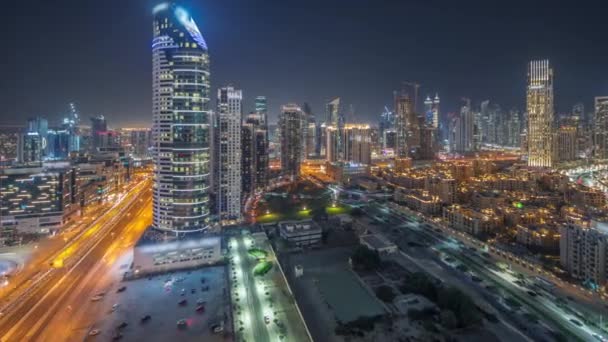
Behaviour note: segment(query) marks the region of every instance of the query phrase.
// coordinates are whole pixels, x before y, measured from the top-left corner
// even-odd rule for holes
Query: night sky
[[[456,111],[461,97],[469,97],[476,103],[487,98],[507,108],[524,108],[526,64],[532,58],[549,58],[554,66],[556,106],[559,113],[569,111],[574,103],[583,101],[590,113],[594,96],[608,95],[608,26],[604,1],[569,1],[564,6],[558,1],[467,1],[397,0],[393,1],[333,0],[186,0],[181,3],[190,10],[210,48],[212,88],[230,83],[244,90],[244,112],[251,111],[255,95],[266,95],[269,100],[271,121],[275,121],[281,104],[309,102],[317,117],[324,118],[324,102],[339,95],[345,104],[354,105],[355,117],[346,116],[348,121],[376,121],[383,107],[392,103],[392,91],[399,88],[402,79],[422,83],[421,96],[438,91],[442,100],[442,111]],[[1,11],[2,40],[0,110],[0,124],[22,124],[27,116],[41,115],[57,121],[69,101],[75,101],[84,117],[105,114],[111,126],[130,125],[151,125],[151,8],[161,1],[141,0],[18,0]],[[212,109],[215,105],[215,90],[212,95]]]

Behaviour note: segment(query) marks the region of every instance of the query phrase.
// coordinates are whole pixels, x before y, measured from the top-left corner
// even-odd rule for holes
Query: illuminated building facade
[[[300,172],[300,164],[305,158],[305,135],[306,119],[304,114],[300,107],[294,104],[282,105],[282,111],[279,118],[279,125],[281,144],[281,167],[283,175],[292,176],[297,176]]]
[[[241,174],[242,170],[241,131],[242,105],[242,91],[229,86],[218,89],[217,99],[216,124],[217,129],[214,131],[215,141],[214,149],[215,157],[214,167],[216,182],[214,182],[216,197],[217,214],[220,221],[229,220],[239,220],[241,216],[241,190],[242,184]]]
[[[552,129],[554,121],[553,88],[553,71],[548,60],[538,60],[529,62],[528,77],[527,100],[528,126],[527,136],[528,158],[528,166],[549,168],[553,166],[553,134]]]
[[[177,234],[204,230],[209,227],[210,140],[209,127],[209,58],[207,46],[195,22],[184,8],[168,3],[161,3],[154,8],[152,52],[153,80],[153,145],[152,152],[155,165],[154,176],[154,209],[153,226],[158,229]]]
[[[608,159],[608,96],[604,96],[600,97],[595,97],[595,109],[594,132],[594,136],[595,154],[596,158],[603,159]]]
[[[604,222],[593,221],[582,221],[563,225],[560,230],[560,259],[562,267],[573,277],[577,279],[590,282],[596,286],[606,286],[608,281],[608,224]]]
[[[18,145],[19,139],[19,135],[17,132],[10,130],[0,130],[0,163],[11,162],[15,161],[17,158]]]
[[[0,188],[1,226],[5,229],[15,228],[19,233],[49,233],[60,229],[68,216],[78,208],[78,189],[76,179],[76,170],[72,168],[57,170],[45,169],[41,167],[31,168],[8,168],[0,170],[1,184]]]
[[[577,126],[562,126],[557,129],[554,138],[554,160],[563,162],[564,161],[571,161],[577,158],[578,145],[578,141]]]
[[[395,94],[395,120],[396,142],[395,156],[401,158],[409,157],[409,148],[415,147],[411,145],[416,142],[415,136],[418,132],[418,120],[414,110],[413,102],[408,93],[403,94]]]
[[[242,190],[244,194],[248,194],[267,185],[269,161],[268,152],[268,133],[266,117],[262,114],[257,112],[255,113],[250,113],[246,118],[242,126],[242,134],[241,138],[242,144]]]

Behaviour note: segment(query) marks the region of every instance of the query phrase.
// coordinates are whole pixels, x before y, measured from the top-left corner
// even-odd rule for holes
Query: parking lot
[[[188,271],[176,272],[120,283],[104,294],[97,304],[103,306],[103,314],[91,329],[99,329],[99,335],[88,337],[87,341],[108,341],[121,333],[123,341],[223,341],[227,332],[231,326],[228,315],[229,309],[225,269],[222,265]],[[219,329],[223,327],[224,332],[214,332],[213,328]]]

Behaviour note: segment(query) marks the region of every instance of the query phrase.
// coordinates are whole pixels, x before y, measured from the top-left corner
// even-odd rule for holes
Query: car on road
[[[113,303],[112,310],[112,311],[116,311],[118,309],[119,305],[118,303],[114,304]]]
[[[270,322],[270,318],[268,316],[264,316],[264,320],[265,324],[269,324]]]
[[[217,324],[213,324],[211,328],[212,332],[218,334],[216,333],[221,333],[223,330],[223,325]]]
[[[117,341],[121,339],[122,339],[123,335],[119,332],[117,332],[113,335],[112,339],[113,341]]]
[[[128,325],[128,323],[124,321],[120,323],[117,327],[117,329],[123,329],[127,327]]]
[[[100,332],[100,330],[98,329],[93,329],[91,330],[90,330],[88,335],[91,336],[95,336],[99,334]]]
[[[199,305],[196,307],[196,311],[200,313],[202,313],[206,310],[205,309],[204,305]]]
[[[119,293],[124,292],[126,290],[126,286],[120,286],[122,287],[118,288],[116,292]]]
[[[605,338],[595,333],[592,334],[592,335],[597,341],[604,342],[608,341],[608,339]]]
[[[103,297],[104,296],[97,295],[95,297],[94,295],[91,299],[92,302],[93,300],[93,302],[101,300]]]
[[[151,316],[150,315],[146,315],[144,316],[140,319],[141,324],[142,323],[144,323],[150,320],[151,318]]]
[[[570,323],[571,322],[576,325],[580,327],[584,326],[582,325],[584,324],[579,321],[575,319],[570,319]]]
[[[193,288],[192,290],[191,288],[191,292],[193,295],[196,291],[197,290]]]
[[[180,300],[178,303],[180,306],[185,306],[187,304],[187,300],[185,299]]]
[[[177,326],[180,328],[185,328],[187,325],[187,323],[185,319],[181,319],[177,321]]]
[[[205,302],[202,298],[198,298],[196,303],[199,305],[202,305],[206,304],[206,300]]]

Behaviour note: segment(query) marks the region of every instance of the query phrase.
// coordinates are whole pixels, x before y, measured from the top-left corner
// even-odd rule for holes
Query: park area
[[[273,192],[266,193],[259,202],[256,209],[256,222],[261,223],[268,223],[289,220],[300,220],[313,218],[317,219],[321,219],[328,216],[349,213],[351,209],[349,206],[342,205],[334,201],[331,190],[321,188],[308,181],[300,181],[295,183],[275,189]]]

